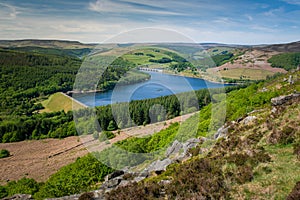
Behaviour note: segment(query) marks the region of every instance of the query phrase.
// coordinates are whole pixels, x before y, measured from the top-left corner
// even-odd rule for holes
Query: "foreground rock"
[[[300,98],[300,93],[297,93],[288,95],[284,96],[281,96],[274,98],[271,99],[271,102],[273,106],[278,106],[289,103],[290,102],[295,99]]]

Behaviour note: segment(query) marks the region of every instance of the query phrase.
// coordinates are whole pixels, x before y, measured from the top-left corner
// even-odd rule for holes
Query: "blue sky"
[[[60,39],[77,40],[83,42],[102,42],[120,33],[136,29],[140,29],[146,27],[152,27],[171,30],[179,32],[197,42],[214,42],[240,44],[280,43],[300,40],[300,0],[228,0],[224,1],[218,0],[142,0],[54,0],[50,1],[38,0],[0,0],[0,39],[26,39],[30,38],[39,39]],[[133,41],[123,41],[126,42],[135,42]],[[168,37],[167,32],[165,37]]]

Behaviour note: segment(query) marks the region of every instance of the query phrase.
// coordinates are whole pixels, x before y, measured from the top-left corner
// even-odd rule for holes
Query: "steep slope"
[[[116,189],[111,192],[106,194],[107,199],[194,199],[282,199],[287,197],[295,185],[300,179],[299,173],[300,171],[299,148],[300,132],[299,125],[300,117],[300,94],[278,98],[272,100],[272,106],[266,106],[265,108],[251,112],[248,117],[239,119],[238,121],[228,122],[223,129],[227,128],[227,132],[223,137],[219,137],[215,143],[213,140],[207,140],[201,143],[194,149],[190,153],[194,154],[193,158],[185,162],[169,166],[166,171],[160,175],[146,179],[139,183],[133,183]],[[295,89],[299,89],[299,74],[293,74],[298,78],[294,86],[284,83],[282,83],[281,78],[264,85],[266,90],[279,90],[287,94],[291,93]],[[297,186],[291,195],[297,199]]]

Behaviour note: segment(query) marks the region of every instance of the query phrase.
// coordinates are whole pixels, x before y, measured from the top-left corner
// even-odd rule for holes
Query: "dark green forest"
[[[268,61],[269,62],[270,62],[272,67],[282,68],[288,71],[292,69],[296,69],[300,64],[300,53],[298,52],[296,53],[284,53],[272,56]]]
[[[25,52],[21,52],[9,50],[0,50],[0,71],[1,75],[0,88],[1,93],[0,96],[0,142],[12,142],[21,141],[26,139],[61,138],[73,135],[76,135],[72,112],[66,113],[62,112],[47,113],[39,114],[37,111],[43,108],[39,102],[47,96],[56,92],[66,92],[72,90],[77,73],[82,61],[77,58],[68,56],[46,55],[39,53]],[[101,80],[98,85],[101,90],[111,89],[117,82],[130,68],[135,66],[118,57],[103,74]],[[135,71],[130,71],[128,75],[120,81],[124,84],[128,84],[132,82],[137,82],[150,77],[146,74]]]

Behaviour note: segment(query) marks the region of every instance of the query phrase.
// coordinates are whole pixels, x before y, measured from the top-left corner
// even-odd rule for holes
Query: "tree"
[[[112,119],[109,123],[108,127],[107,128],[108,131],[111,131],[116,129],[116,125],[114,121]]]

